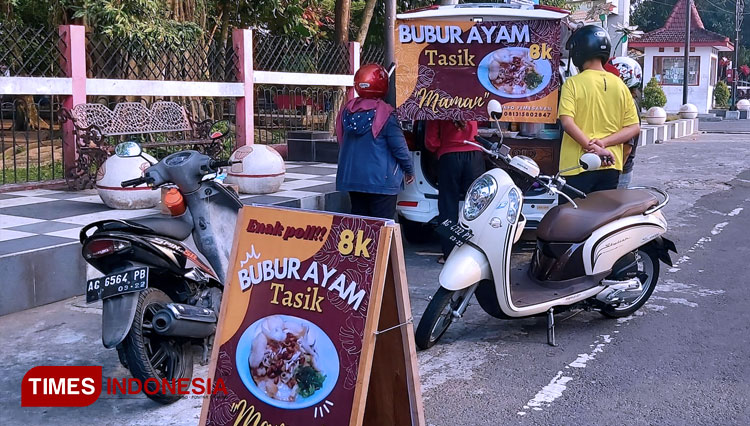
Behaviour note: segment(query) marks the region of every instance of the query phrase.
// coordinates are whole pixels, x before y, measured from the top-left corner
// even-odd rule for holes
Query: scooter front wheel
[[[458,296],[464,292],[458,292],[439,287],[437,291],[429,303],[418,325],[415,335],[416,345],[423,350],[430,348],[440,339],[447,330],[453,321],[453,312],[459,305],[461,301]]]

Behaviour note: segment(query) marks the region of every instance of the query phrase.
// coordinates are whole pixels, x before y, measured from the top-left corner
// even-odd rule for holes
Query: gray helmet
[[[596,25],[585,25],[573,33],[568,40],[565,48],[569,50],[570,57],[574,65],[580,70],[585,62],[590,59],[595,58],[601,59],[603,66],[610,57],[611,46],[610,37],[605,29]]]

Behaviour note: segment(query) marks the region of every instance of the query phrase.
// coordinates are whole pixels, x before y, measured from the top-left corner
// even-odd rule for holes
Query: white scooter
[[[672,265],[668,251],[677,252],[674,243],[661,236],[667,231],[667,222],[660,211],[670,199],[666,193],[656,188],[639,188],[595,192],[587,196],[566,184],[564,177],[540,175],[538,165],[526,156],[509,156],[509,147],[477,137],[478,143],[464,141],[482,149],[498,167],[485,173],[474,182],[468,191],[458,224],[447,221],[439,225],[438,232],[455,242],[456,246],[447,259],[439,277],[440,287],[427,306],[415,333],[417,347],[426,349],[434,345],[454,321],[462,317],[473,295],[483,310],[493,317],[506,319],[548,315],[547,343],[555,347],[554,312],[574,308],[597,310],[607,317],[626,317],[643,306],[654,290],[659,276],[659,260]],[[544,217],[537,228],[537,243],[530,260],[511,265],[511,247],[519,240],[526,220],[521,212],[524,190],[535,182],[541,184],[549,191],[568,199],[569,203],[554,207]],[[596,154],[583,154],[579,167],[589,170],[600,168],[601,160]],[[491,117],[496,118],[502,111],[499,102],[490,102]],[[563,188],[584,198],[575,201],[563,192]]]
[[[412,129],[414,144],[411,155],[415,171],[415,180],[401,191],[398,196],[397,206],[398,220],[406,239],[411,243],[423,243],[429,241],[433,238],[433,230],[438,224],[438,184],[437,172],[438,162],[436,156],[424,148],[424,132],[425,122],[416,122]],[[522,213],[527,219],[525,226],[526,230],[534,230],[545,214],[557,204],[557,199],[538,188],[534,188],[524,194],[524,201],[522,207]]]

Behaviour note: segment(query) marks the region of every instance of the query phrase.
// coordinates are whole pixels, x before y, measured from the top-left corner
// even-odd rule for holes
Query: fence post
[[[61,66],[66,76],[72,80],[72,91],[70,95],[64,97],[62,107],[72,109],[74,105],[86,103],[86,65],[85,42],[85,27],[80,25],[61,25],[58,29],[60,40],[63,45],[61,49],[64,61]],[[62,125],[63,156],[65,173],[75,167],[77,154],[76,150],[73,123],[69,120]]]
[[[237,52],[238,58],[237,67],[238,81],[243,83],[244,96],[236,99],[236,147],[254,144],[254,104],[253,100],[254,94],[253,67],[252,34],[252,30],[248,29],[233,29],[232,38],[235,52]]]
[[[352,76],[356,73],[360,66],[360,56],[361,48],[360,43],[356,42],[348,42],[349,64],[349,72]],[[356,95],[353,85],[347,88],[347,100],[353,99]]]

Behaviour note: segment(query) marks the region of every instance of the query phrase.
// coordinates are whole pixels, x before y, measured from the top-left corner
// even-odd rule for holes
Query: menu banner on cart
[[[411,19],[397,21],[395,38],[396,76],[396,100],[398,117],[403,120],[428,119],[489,120],[486,104],[493,99],[498,100],[504,107],[503,121],[553,123],[556,119],[560,80],[558,70],[561,52],[561,25],[559,20],[534,20],[483,22],[478,23]]]

